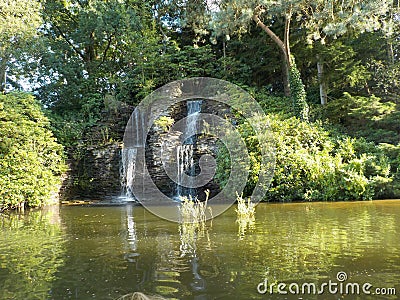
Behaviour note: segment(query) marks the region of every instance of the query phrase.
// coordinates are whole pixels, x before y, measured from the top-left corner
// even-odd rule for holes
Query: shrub
[[[390,184],[393,178],[388,158],[381,149],[363,139],[350,138],[342,135],[333,136],[318,123],[310,124],[293,117],[285,120],[277,115],[271,115],[251,122],[261,122],[260,127],[268,128],[272,130],[276,145],[276,165],[273,179],[265,200],[272,201],[281,201],[304,200],[308,201],[323,200],[363,200],[382,197],[390,193]],[[237,127],[246,143],[250,158],[250,172],[244,194],[249,196],[256,184],[260,167],[260,150],[254,132],[249,124],[245,122]],[[217,181],[223,185],[229,176],[229,154],[225,148],[221,146],[217,158]]]
[[[379,98],[373,95],[368,97],[354,96],[348,93],[344,93],[342,97],[333,101],[329,102],[320,114],[323,118],[328,119],[335,124],[339,124],[345,127],[347,132],[352,135],[358,137],[364,137],[368,140],[377,143],[387,143],[396,144],[400,141],[398,137],[400,132],[399,123],[400,112],[396,110],[396,104],[393,102],[384,102]]]
[[[57,143],[49,128],[49,122],[41,110],[40,106],[31,95],[23,93],[13,93],[15,94],[0,95],[0,209],[20,207],[25,205],[34,207],[49,203],[55,196],[60,183],[60,176],[65,169],[63,162],[63,147]]]
[[[171,127],[174,123],[174,119],[170,117],[166,116],[162,116],[155,120],[154,124],[164,132],[168,132]]]

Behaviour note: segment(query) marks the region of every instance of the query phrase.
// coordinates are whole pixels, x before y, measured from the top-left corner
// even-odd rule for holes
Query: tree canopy
[[[58,201],[57,192],[61,183],[60,176],[65,169],[63,161],[63,147],[57,143],[50,129],[48,118],[44,115],[39,105],[32,95],[20,93],[0,95],[0,200],[0,210],[10,207],[39,206],[44,204]]]

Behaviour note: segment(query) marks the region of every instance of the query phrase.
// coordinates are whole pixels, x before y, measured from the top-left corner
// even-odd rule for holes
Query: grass
[[[203,202],[198,199],[197,196],[195,198],[183,196],[180,197],[181,203],[180,209],[181,215],[181,221],[184,223],[205,223],[207,220],[207,211],[209,211],[212,219],[212,212],[211,207],[208,207],[209,190],[205,190],[206,198]]]
[[[255,204],[250,200],[252,199],[248,198],[247,201],[240,195],[237,194],[237,206],[236,210],[237,216],[236,222],[237,222],[239,226],[238,231],[238,235],[241,240],[245,236],[246,230],[254,228],[255,224]]]
[[[252,199],[248,198],[247,201],[240,195],[236,194],[237,196],[237,206],[236,211],[238,219],[239,218],[254,218],[255,216],[255,204],[250,200]]]
[[[197,238],[201,237],[208,236],[208,233],[206,225],[207,217],[207,210],[210,214],[212,219],[212,212],[211,207],[208,207],[209,190],[205,190],[206,197],[205,201],[201,202],[197,197],[193,198],[189,196],[190,197],[181,197],[180,214],[181,212],[181,223],[179,227],[181,243],[180,250],[182,256],[194,254],[196,251],[196,242]]]

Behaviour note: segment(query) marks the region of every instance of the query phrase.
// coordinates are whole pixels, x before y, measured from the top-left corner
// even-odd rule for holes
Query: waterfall
[[[139,154],[143,152],[146,144],[146,134],[145,130],[146,120],[146,112],[138,107],[134,111],[131,118],[128,123],[126,131],[126,140],[127,144],[126,148],[123,148],[121,154],[121,161],[120,174],[122,190],[121,198],[128,200],[135,200],[133,189],[135,182],[141,181],[137,173],[143,165],[139,158]]]
[[[183,180],[183,175],[189,171],[189,175],[194,175],[194,171],[193,150],[193,144],[183,145],[177,147],[177,170],[178,170],[177,174],[177,178],[176,195],[179,199],[180,196],[190,196],[188,195],[194,196],[190,188],[186,188],[181,185]]]
[[[146,166],[144,155],[146,140],[145,126],[147,122],[145,111],[142,111],[137,108],[132,115],[127,127],[128,132],[126,132],[127,147],[122,149],[121,156],[121,167],[120,171],[122,191],[121,199],[129,200],[135,200],[134,193],[152,193],[143,188],[143,173]],[[198,121],[201,110],[202,100],[191,100],[186,102],[187,108],[187,116],[184,124],[183,135],[183,140],[176,148],[176,167],[177,173],[175,189],[170,192],[177,200],[181,196],[190,196],[194,197],[196,194],[196,189],[192,188],[196,173],[196,166],[194,160],[194,152],[197,140],[196,135],[198,132]],[[137,187],[142,188],[142,192],[137,190]]]
[[[185,143],[185,144],[189,144],[194,145],[196,142],[197,124],[198,120],[198,116],[201,111],[201,107],[202,101],[200,100],[194,100],[192,101],[188,101],[187,104],[187,114],[186,125],[186,129],[184,133],[188,138],[186,138]]]
[[[123,196],[129,199],[133,199],[133,195],[132,188],[135,177],[135,169],[137,153],[137,149],[133,148],[129,148],[127,149],[123,149],[121,154],[122,158],[121,175],[121,185],[123,188]]]
[[[193,182],[188,182],[189,187],[185,187],[182,185],[183,181],[183,177],[185,174],[190,176],[190,178],[194,178],[195,174],[195,167],[193,154],[194,152],[194,147],[196,143],[197,126],[198,120],[198,116],[201,111],[202,100],[193,100],[187,102],[187,112],[186,125],[184,134],[185,140],[183,141],[183,145],[179,145],[177,148],[177,155],[176,159],[177,165],[177,175],[176,196],[178,199],[182,196],[196,196],[196,189],[191,187]]]

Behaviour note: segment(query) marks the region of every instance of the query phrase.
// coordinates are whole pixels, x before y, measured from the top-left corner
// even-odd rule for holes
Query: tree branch
[[[85,60],[85,57],[83,53],[77,49],[75,45],[72,44],[72,43],[57,25],[53,24],[55,27],[59,32],[66,42],[71,46],[75,53],[76,52],[78,54],[81,59]]]
[[[106,56],[107,53],[110,47],[112,40],[113,36],[112,33],[108,39],[108,42],[106,47],[103,53],[102,60],[97,66],[96,69],[97,69],[105,62]]]
[[[289,62],[289,58],[287,55],[287,51],[286,46],[284,42],[267,26],[260,20],[259,15],[261,8],[259,5],[255,10],[253,15],[252,18],[256,25],[266,32],[270,37],[278,46],[283,53],[285,58],[287,62]]]

